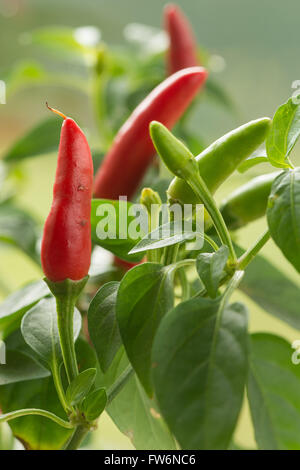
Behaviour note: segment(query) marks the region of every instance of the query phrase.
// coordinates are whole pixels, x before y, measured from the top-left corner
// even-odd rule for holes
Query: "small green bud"
[[[195,177],[198,173],[198,165],[193,155],[180,140],[179,140],[162,124],[156,121],[152,121],[150,124],[150,135],[157,151],[163,161],[169,170],[176,176],[183,179],[188,180]]]
[[[150,188],[144,188],[141,194],[140,203],[145,206],[149,215],[151,215],[151,206],[155,204],[161,206],[162,202],[160,197],[158,193],[154,191]]]

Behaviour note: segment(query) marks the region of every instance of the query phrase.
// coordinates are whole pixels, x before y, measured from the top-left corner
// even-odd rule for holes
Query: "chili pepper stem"
[[[85,437],[88,433],[90,429],[87,427],[83,425],[79,425],[74,432],[71,438],[65,447],[65,450],[77,450]]]
[[[237,258],[235,252],[229,232],[222,216],[218,208],[205,183],[199,174],[193,174],[193,177],[188,179],[187,182],[195,193],[203,202],[208,212],[212,219],[215,226],[217,232],[222,243],[228,247],[229,251],[229,263],[231,266],[235,266],[237,262]]]
[[[65,115],[61,112],[60,111],[53,108],[48,105],[48,102],[44,103],[46,104],[46,106],[49,110],[63,118],[64,120],[67,119],[67,116]]]
[[[244,270],[248,265],[255,257],[260,250],[266,244],[270,238],[270,233],[268,229],[258,238],[258,239],[252,247],[251,247],[239,258],[238,263],[238,267],[240,270]]]
[[[62,353],[67,376],[69,383],[70,383],[75,379],[78,374],[78,369],[75,350],[73,326],[73,318],[75,305],[78,298],[88,279],[88,275],[86,277],[78,281],[74,281],[70,279],[67,279],[63,281],[55,282],[49,280],[45,277],[45,281],[56,299],[58,328]]]

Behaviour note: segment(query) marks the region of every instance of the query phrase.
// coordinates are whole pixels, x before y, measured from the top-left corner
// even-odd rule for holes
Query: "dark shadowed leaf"
[[[121,335],[126,351],[127,355],[135,370],[141,382],[150,396],[152,393],[151,370],[151,350],[156,331],[162,318],[173,305],[173,288],[170,276],[170,271],[166,268],[159,264],[153,263],[144,263],[135,267],[126,273],[120,284],[117,297],[117,317]]]
[[[101,368],[105,373],[122,343],[116,318],[116,301],[119,282],[112,281],[101,287],[90,304],[88,312],[88,318],[89,334],[95,348]]]
[[[176,449],[176,444],[159,412],[157,405],[154,399],[149,398],[135,375],[132,375],[124,387],[113,400],[106,410],[120,431],[128,437],[137,450],[169,450]],[[117,354],[110,368],[106,374],[99,373],[97,385],[109,388],[128,366],[129,364],[123,347]]]
[[[229,445],[241,408],[248,367],[247,348],[247,312],[244,306],[238,303],[227,306],[219,299],[215,300],[198,298],[180,304],[163,319],[156,336],[153,349],[153,373],[155,389],[160,409],[167,423],[183,449],[226,449]]]
[[[290,344],[282,338],[271,334],[258,333],[251,336],[250,361],[250,367],[248,385],[248,395],[252,419],[254,424],[256,441],[260,449],[283,450],[300,450],[299,436],[300,428],[300,397],[299,393],[300,383],[300,367],[292,362],[293,351]]]

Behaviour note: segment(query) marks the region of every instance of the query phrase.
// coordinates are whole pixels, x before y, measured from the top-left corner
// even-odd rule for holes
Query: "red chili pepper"
[[[44,227],[41,252],[41,259],[43,270],[47,278],[55,282],[67,279],[79,280],[85,277],[89,270],[91,254],[91,224],[90,220],[93,177],[93,164],[90,149],[85,136],[80,128],[74,121],[55,110],[49,108],[64,118],[61,132],[52,206]]]
[[[121,195],[131,198],[137,189],[143,177],[146,170],[155,154],[155,150],[149,134],[149,124],[153,119],[163,123],[166,127],[171,128],[181,116],[203,85],[207,76],[207,71],[201,67],[193,67],[181,71],[168,78],[153,90],[148,96],[135,110],[119,131],[110,150],[104,160],[96,175],[94,191],[96,197],[103,198],[117,199]]]
[[[164,17],[165,29],[168,34],[170,43],[167,55],[167,70],[169,75],[170,75],[184,68],[196,66],[200,64],[197,51],[197,44],[191,25],[179,7],[175,5],[171,4],[165,7],[164,12]]]

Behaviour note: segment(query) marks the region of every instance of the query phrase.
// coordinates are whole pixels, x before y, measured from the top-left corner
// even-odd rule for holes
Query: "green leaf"
[[[154,384],[159,406],[168,425],[183,449],[226,449],[229,445],[236,425],[242,402],[247,373],[247,312],[244,305],[237,303],[225,307],[224,301],[198,298],[180,304],[163,319],[156,336],[153,349]]]
[[[11,203],[9,203],[0,205],[0,242],[3,243],[15,246],[23,251],[36,262],[39,263],[39,256],[37,253],[37,244],[40,230],[39,229],[37,223],[29,213],[17,207]]]
[[[157,405],[154,399],[149,398],[135,375],[132,375],[124,387],[113,400],[106,410],[120,431],[128,437],[137,450],[175,450],[176,446],[175,442],[159,412]],[[128,366],[129,363],[123,347],[116,356],[110,368],[106,374],[99,374],[98,378],[99,386],[103,386],[108,387],[112,385]]]
[[[265,150],[263,149],[258,149],[249,157],[240,164],[237,169],[240,173],[244,173],[248,170],[261,163],[266,163],[269,161]]]
[[[300,287],[287,277],[274,265],[260,255],[257,255],[247,267],[245,274],[239,286],[242,291],[267,312],[272,315],[287,323],[293,327],[300,330],[300,317],[299,313],[300,297]],[[239,257],[243,251],[235,245]]]
[[[229,253],[228,248],[226,245],[220,247],[218,251],[213,253],[202,253],[198,255],[196,263],[197,270],[200,278],[206,288],[207,292],[210,297],[215,298],[217,294],[220,281],[224,273],[224,269],[226,265]]]
[[[144,263],[133,268],[126,273],[120,284],[117,299],[117,317],[121,335],[128,357],[134,368],[142,384],[149,395],[152,395],[151,366],[151,350],[156,331],[162,318],[173,305],[173,288],[170,276],[170,270],[159,264],[153,263]]]
[[[50,375],[49,371],[39,364],[29,356],[21,352],[12,350],[8,350],[6,353],[6,364],[0,364],[0,385],[6,385],[12,383],[21,382],[34,379],[46,377]]]
[[[100,31],[95,27],[83,27],[74,29],[72,28],[60,26],[46,26],[48,27],[39,28],[29,33],[23,34],[23,42],[26,43],[41,46],[46,50],[56,55],[54,56],[60,55],[67,57],[69,56],[73,58],[77,56],[82,58],[93,50],[93,47],[97,45],[101,36]]]
[[[92,231],[92,239],[94,243],[110,251],[114,254],[122,259],[133,262],[140,261],[144,255],[140,253],[133,255],[128,255],[128,253],[145,234],[141,233],[138,239],[131,239],[128,233],[128,225],[135,219],[134,215],[129,215],[133,204],[129,202],[104,199],[93,199],[92,202],[91,223]],[[124,227],[120,227],[120,218],[125,220]]]
[[[56,303],[55,299],[52,297],[41,300],[26,313],[22,320],[21,329],[24,340],[48,365],[51,369],[56,364],[62,360],[59,335],[57,321]],[[74,317],[74,339],[77,338],[81,329],[81,316],[79,311],[75,308]]]
[[[129,254],[133,254],[161,248],[184,242],[185,241],[201,236],[203,238],[203,232],[196,232],[192,230],[184,230],[182,221],[176,221],[161,225],[141,239],[134,248],[130,250]]]
[[[294,104],[292,97],[289,100],[278,108],[274,116],[271,129],[266,142],[266,148],[268,159],[273,166],[283,168],[287,168],[291,166],[288,158],[300,134],[300,108],[299,104]]]
[[[44,297],[50,294],[49,288],[44,281],[36,281],[29,284],[7,297],[0,305],[0,329],[5,332],[5,336],[19,327],[23,315],[35,304]]]
[[[4,156],[5,161],[13,163],[32,157],[47,154],[57,150],[58,146],[62,121],[56,117],[54,118],[50,118],[38,124],[28,132],[15,143],[13,145]]]
[[[258,333],[251,336],[250,361],[250,368],[248,384],[248,395],[252,419],[254,424],[256,440],[260,449],[285,450],[300,450],[299,436],[300,428],[300,397],[299,393],[300,383],[300,366],[292,363],[292,350],[290,344],[282,338],[271,334]]]
[[[285,171],[278,175],[274,180],[269,198],[267,210],[267,219],[270,232],[273,239],[288,260],[295,268],[300,273],[300,168],[295,168],[297,169]]]
[[[75,405],[79,403],[89,392],[95,380],[96,374],[96,368],[91,368],[85,370],[78,375],[70,384],[67,389],[66,394],[66,399],[70,405]]]
[[[84,412],[85,416],[89,421],[93,421],[97,419],[101,415],[105,408],[107,401],[107,397],[105,388],[100,388],[88,394],[84,400],[82,406],[82,411]]]
[[[37,408],[47,410],[66,420],[67,418],[59,402],[55,388],[51,377],[42,379],[25,381],[0,387],[0,407],[3,413],[7,413],[18,409],[27,408]],[[45,417],[33,416],[26,416],[9,421],[9,425],[15,437],[20,440],[26,449],[35,450],[57,450],[61,449],[71,436],[73,430],[68,430],[63,428]]]
[[[98,360],[102,370],[105,372],[109,367],[115,355],[119,349],[122,343],[116,318],[116,301],[119,282],[111,281],[100,288],[90,304],[88,311],[88,323],[89,333],[97,354]]]
[[[13,93],[15,93],[19,89],[28,86],[44,84],[47,80],[48,75],[46,71],[42,65],[36,61],[32,60],[22,60],[13,65],[13,66],[9,72],[4,78],[6,85],[6,91],[8,96]]]

